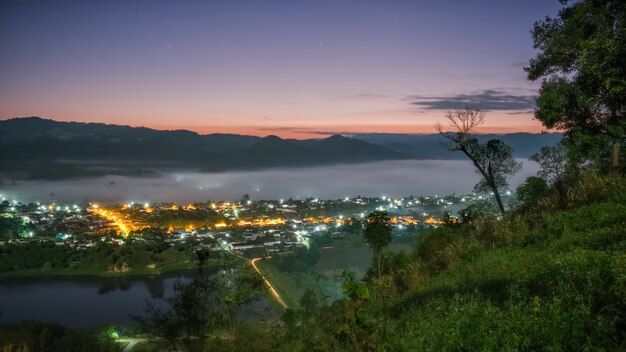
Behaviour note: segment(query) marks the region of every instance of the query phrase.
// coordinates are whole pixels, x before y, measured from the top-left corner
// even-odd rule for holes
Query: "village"
[[[312,198],[304,200],[265,200],[253,201],[245,194],[240,201],[212,201],[183,205],[168,203],[129,202],[121,205],[107,205],[90,202],[83,204],[71,204],[35,202],[24,203],[0,197],[0,218],[3,222],[0,244],[42,242],[53,240],[56,244],[79,250],[93,247],[98,241],[122,246],[128,241],[142,241],[145,234],[159,235],[168,243],[196,243],[198,247],[213,250],[225,250],[244,255],[251,253],[271,254],[292,251],[295,247],[308,246],[310,239],[324,235],[333,237],[359,234],[368,214],[373,211],[387,211],[395,235],[416,235],[424,229],[438,226],[445,221],[457,221],[457,214],[461,209],[484,199],[482,194],[396,198],[382,197],[361,197],[327,200]]]

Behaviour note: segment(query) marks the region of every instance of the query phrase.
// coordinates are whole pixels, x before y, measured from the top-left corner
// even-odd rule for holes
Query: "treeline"
[[[64,244],[52,241],[23,243],[11,243],[0,246],[0,274],[21,273],[36,273],[92,274],[101,275],[113,272],[146,273],[156,273],[169,267],[176,269],[193,268],[196,258],[195,252],[197,243],[187,242],[174,245],[166,242],[164,235],[146,233],[145,238],[137,239],[125,239],[126,243],[122,246],[111,243],[110,238],[105,241],[95,241],[94,246],[77,249]]]
[[[116,343],[112,337],[106,333],[106,329],[95,329],[91,330],[79,329],[71,329],[51,323],[44,323],[29,321],[25,321],[15,325],[0,324],[0,350],[7,352],[29,352],[62,351],[117,352],[122,351],[122,345]]]

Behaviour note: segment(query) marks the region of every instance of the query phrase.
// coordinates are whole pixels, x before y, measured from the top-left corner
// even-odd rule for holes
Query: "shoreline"
[[[196,271],[197,265],[186,266],[179,266],[167,268],[160,270],[155,270],[152,272],[145,270],[140,270],[125,272],[114,272],[86,270],[38,270],[16,271],[6,272],[0,273],[0,282],[4,279],[37,278],[56,277],[56,278],[69,277],[100,278],[104,279],[132,277],[132,278],[145,277],[158,277],[172,274]],[[205,265],[205,269],[211,269],[221,266],[218,262]]]

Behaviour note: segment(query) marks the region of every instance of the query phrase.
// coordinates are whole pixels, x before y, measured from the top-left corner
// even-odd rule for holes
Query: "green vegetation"
[[[565,142],[571,157],[604,161],[604,168],[624,169],[619,155],[624,153],[626,130],[626,47],[626,4],[622,1],[581,1],[561,0],[566,5],[555,18],[549,17],[535,24],[532,33],[534,45],[538,52],[525,69],[531,81],[542,80],[535,117],[548,128],[558,128],[566,131]]]
[[[199,275],[188,283],[177,282],[174,287],[174,296],[162,299],[167,305],[166,309],[160,308],[149,301],[143,316],[132,318],[139,323],[140,330],[144,333],[156,344],[160,350],[168,349],[186,351],[205,351],[211,340],[219,337],[218,333],[231,336],[241,324],[240,316],[243,310],[261,297],[265,289],[263,280],[253,269],[248,266],[236,269],[232,267],[217,274],[210,274],[205,271],[203,265],[205,259],[200,254],[199,261]]]
[[[391,241],[386,213],[371,213],[363,237],[372,250],[374,259],[362,280],[352,272],[342,272],[341,299],[328,303],[310,280],[327,254],[315,247],[263,263],[262,269],[282,293],[301,293],[300,299],[289,297],[290,307],[279,321],[256,323],[240,321],[237,312],[259,297],[263,281],[255,272],[243,270],[239,275],[206,276],[176,287],[176,295],[166,300],[171,309],[164,312],[149,305],[142,327],[156,345],[182,351],[499,351],[571,350],[624,351],[626,347],[626,179],[620,157],[624,136],[626,97],[626,3],[614,1],[560,1],[566,5],[556,19],[549,18],[536,24],[532,34],[539,52],[527,69],[530,80],[543,79],[536,116],[546,126],[566,129],[565,144],[543,150],[532,158],[541,165],[540,177],[529,178],[517,191],[521,204],[505,213],[497,191],[516,168],[510,149],[495,139],[484,143],[465,137],[483,118],[470,109],[449,118],[460,130],[448,138],[472,160],[484,179],[479,187],[492,189],[500,214],[487,210],[494,204],[475,204],[461,211],[461,222],[449,221],[419,237],[411,253],[386,250]],[[143,258],[141,253],[126,253],[124,258]],[[352,237],[342,239],[347,243],[359,243]]]
[[[123,246],[115,246],[102,242],[91,248],[78,250],[50,241],[48,242],[36,242],[24,244],[7,244],[0,247],[0,276],[57,275],[143,275],[156,274],[171,271],[195,268],[195,255],[191,246],[186,247],[180,246],[157,249],[142,242],[134,243],[132,241]]]
[[[626,303],[626,232],[626,179],[621,175],[600,176],[596,171],[586,171],[569,187],[564,203],[555,190],[499,220],[491,216],[457,224],[448,224],[421,236],[411,255],[385,252],[386,264],[381,276],[368,275],[364,281],[358,281],[352,274],[344,274],[342,289],[345,298],[325,306],[315,290],[301,289],[302,297],[298,305],[283,316],[283,327],[261,325],[251,329],[257,333],[229,341],[228,348],[232,350],[339,351],[474,350],[573,350],[586,349],[623,350],[626,346]],[[251,347],[249,339],[269,333],[280,341]]]
[[[0,350],[8,352],[34,352],[55,351],[98,352],[117,352],[123,349],[105,329],[82,330],[76,329],[70,329],[51,323],[43,323],[28,321],[15,325],[0,325]]]
[[[450,142],[448,147],[450,151],[460,151],[471,160],[476,170],[483,177],[475,186],[475,191],[480,192],[491,191],[501,214],[506,212],[500,194],[500,190],[508,186],[507,177],[517,173],[521,168],[521,164],[513,158],[513,150],[499,138],[489,140],[483,143],[474,136],[474,129],[484,122],[485,113],[467,106],[463,109],[458,109],[447,113],[446,117],[454,132],[445,132],[441,125],[437,123],[436,128],[442,136]]]
[[[376,273],[379,277],[382,273],[383,258],[382,253],[385,248],[391,243],[392,237],[392,229],[389,221],[391,220],[386,212],[377,211],[368,215],[367,220],[367,224],[363,232],[363,236],[373,253],[376,264]]]

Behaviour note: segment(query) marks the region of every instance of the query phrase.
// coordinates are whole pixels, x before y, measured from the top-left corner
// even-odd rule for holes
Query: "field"
[[[305,290],[310,289],[317,293],[318,298],[329,303],[342,297],[341,287],[342,279],[341,274],[345,271],[353,272],[359,277],[364,277],[373,257],[369,248],[359,236],[350,238],[335,240],[331,246],[320,249],[320,260],[313,268],[311,272],[296,272],[290,273],[282,271],[267,261],[258,262],[259,268],[286,302],[289,307],[296,307]],[[389,249],[395,252],[403,250],[412,251],[412,245],[391,243]]]

